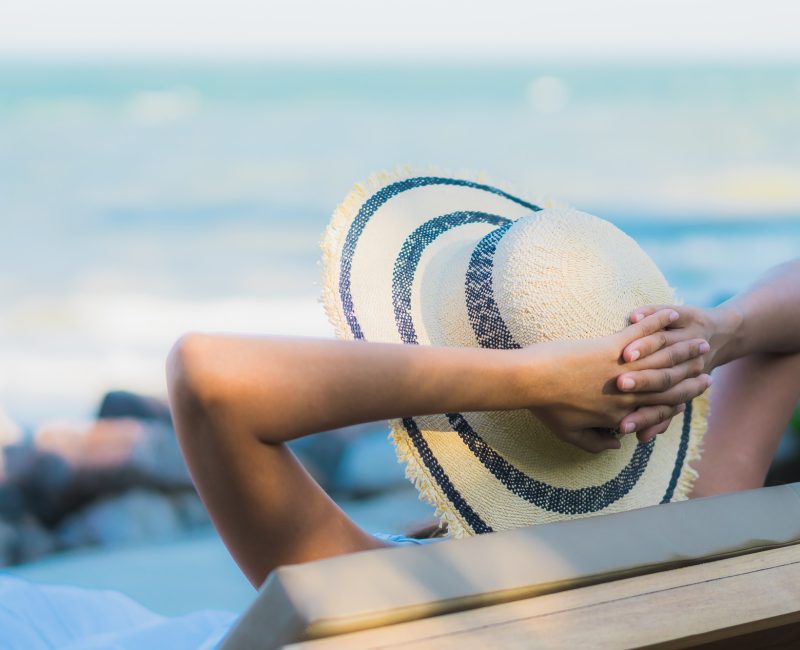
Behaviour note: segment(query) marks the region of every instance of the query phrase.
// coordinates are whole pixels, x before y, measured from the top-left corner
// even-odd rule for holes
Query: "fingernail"
[[[625,390],[630,390],[634,388],[635,386],[635,382],[633,379],[629,378],[624,378],[621,383],[622,389]]]
[[[627,422],[629,423],[624,424],[621,429],[624,433],[629,433],[633,432],[635,428],[635,424],[631,422]]]
[[[703,354],[707,353],[710,349],[710,345],[706,342],[702,342],[699,346],[699,350],[701,354]]]
[[[710,387],[713,383],[714,380],[713,379],[711,375],[707,375],[707,387]]]
[[[669,317],[669,322],[673,322],[679,318],[679,314],[675,311],[674,310],[670,312]]]
[[[636,361],[639,357],[640,359],[641,354],[639,350],[635,350],[631,352],[630,357],[630,361]]]

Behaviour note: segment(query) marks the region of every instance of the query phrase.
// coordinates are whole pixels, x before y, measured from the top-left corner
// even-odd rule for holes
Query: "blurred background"
[[[379,170],[413,169],[478,174],[524,195],[552,197],[611,220],[642,243],[686,302],[712,306],[745,287],[764,270],[800,252],[800,9],[790,0],[646,3],[624,0],[538,4],[513,1],[441,3],[406,0],[399,6],[348,0],[331,3],[230,0],[225,3],[172,1],[14,0],[0,4],[0,498],[0,563],[33,580],[118,588],[164,614],[203,607],[242,608],[252,594],[214,535],[181,460],[164,404],[164,359],[174,339],[187,330],[332,336],[318,299],[318,242],[332,210],[356,182]],[[399,533],[431,515],[404,480],[380,423],[315,437],[298,443],[296,451],[328,490],[369,530]],[[798,434],[788,430],[771,481],[797,479]]]

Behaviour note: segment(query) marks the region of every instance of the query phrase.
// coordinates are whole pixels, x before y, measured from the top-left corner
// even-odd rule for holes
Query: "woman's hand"
[[[704,364],[703,356],[709,349],[708,343],[702,338],[684,338],[670,345],[648,352],[641,350],[638,358],[625,364],[621,354],[634,342],[655,335],[679,319],[679,313],[671,308],[656,311],[616,334],[593,340],[539,344],[522,351],[536,357],[530,362],[544,364],[549,379],[545,388],[538,382],[531,410],[560,438],[590,452],[598,452],[621,447],[618,439],[608,430],[620,426],[621,433],[638,432],[639,439],[644,442],[667,429],[671,419],[685,408],[685,403],[704,392],[710,383],[710,377],[703,374]],[[645,379],[653,372],[657,373],[662,382],[658,388],[645,388]],[[633,388],[623,388],[623,379],[634,380]],[[629,369],[624,375],[619,375],[622,369]]]
[[[724,306],[712,309],[705,309],[689,306],[648,305],[635,310],[630,317],[631,323],[639,323],[652,314],[668,309],[675,311],[679,316],[663,330],[634,341],[627,346],[623,352],[623,359],[630,362],[653,354],[661,350],[669,350],[671,346],[688,340],[701,338],[709,342],[709,347],[703,356],[705,366],[703,371],[708,372],[727,361],[738,337],[738,332],[741,322],[741,316],[736,309]],[[662,380],[656,373],[633,376],[621,375],[621,381],[632,380],[639,383],[631,386],[629,381],[627,389],[659,390]]]
[[[638,352],[643,357],[663,347],[691,338],[702,337],[710,343],[710,351],[705,354],[706,372],[739,358],[753,354],[796,354],[800,344],[800,258],[778,266],[766,274],[747,291],[712,309],[701,309],[689,306],[665,307],[678,313],[679,317],[667,327],[665,332],[658,332],[631,343],[624,352],[624,360],[633,360]],[[638,323],[650,315],[665,309],[664,305],[651,305],[634,310],[631,315],[631,323]]]

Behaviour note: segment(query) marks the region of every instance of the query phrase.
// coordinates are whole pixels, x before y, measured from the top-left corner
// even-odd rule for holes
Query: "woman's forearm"
[[[519,391],[514,389],[510,367],[514,351],[465,348],[428,347],[337,341],[271,339],[269,353],[280,376],[275,376],[272,383],[277,389],[275,405],[281,405],[290,400],[307,406],[299,419],[292,413],[284,422],[276,421],[275,426],[281,437],[293,438],[311,431],[325,430],[367,421],[446,412],[519,408],[525,404]]]
[[[717,366],[754,353],[791,353],[800,351],[800,260],[795,260],[775,267],[750,288],[712,311],[713,316],[718,320],[718,328],[723,339],[715,362]]]
[[[241,337],[194,334],[183,337],[172,351],[168,364],[170,394],[185,423],[199,415],[220,424],[235,421],[264,443],[280,443],[310,434],[369,421],[452,412],[502,410],[529,408],[548,418],[557,434],[597,427],[613,427],[638,406],[644,424],[657,424],[674,414],[674,407],[705,390],[705,379],[696,376],[702,371],[700,340],[687,341],[626,365],[626,376],[638,378],[641,392],[634,394],[611,389],[621,370],[620,359],[621,349],[635,338],[656,332],[670,323],[672,310],[664,310],[612,336],[586,341],[545,343],[512,350],[443,347],[272,337]],[[647,378],[656,368],[657,388],[647,388]]]
[[[528,405],[514,378],[512,358],[517,351],[413,346],[279,337],[259,338],[189,335],[176,348],[171,365],[202,399],[205,408],[213,413],[216,405],[236,403],[236,418],[252,426],[264,442],[283,442],[312,433],[373,420],[456,411],[510,409]],[[536,366],[534,362],[527,376],[535,378]]]

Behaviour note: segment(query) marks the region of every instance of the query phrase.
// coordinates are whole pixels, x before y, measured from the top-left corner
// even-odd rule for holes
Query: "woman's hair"
[[[415,539],[428,539],[446,537],[448,532],[446,524],[444,526],[434,522],[421,527],[413,529],[406,535],[409,537]]]

